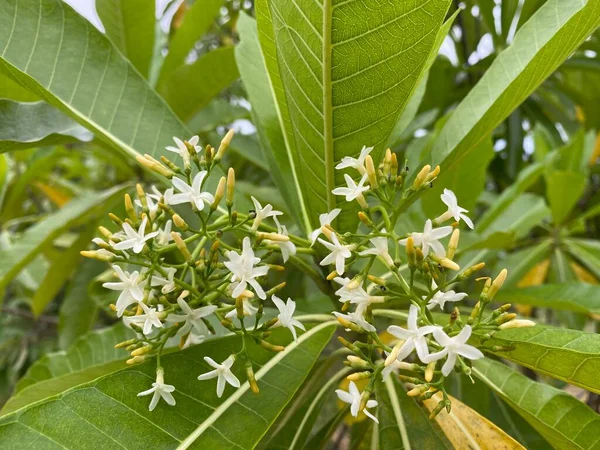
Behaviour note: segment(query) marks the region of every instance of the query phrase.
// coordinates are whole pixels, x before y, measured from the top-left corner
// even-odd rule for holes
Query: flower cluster
[[[170,185],[163,192],[153,186],[148,193],[139,183],[136,188],[137,200],[125,195],[126,218],[109,215],[119,230],[113,231],[100,227],[103,238],[93,239],[99,250],[81,252],[85,256],[110,263],[116,281],[103,283],[104,287],[118,292],[118,297],[112,309],[137,336],[117,345],[131,353],[128,364],[136,364],[156,355],[156,380],[151,389],[141,392],[139,396],[153,394],[149,409],[153,411],[162,397],[169,406],[176,403],[175,387],[165,383],[165,372],[160,359],[165,347],[179,338],[181,348],[200,343],[216,331],[216,325],[241,337],[241,350],[219,363],[208,357],[203,358],[211,370],[198,376],[199,381],[216,378],[216,393],[221,398],[227,384],[237,388],[241,382],[233,371],[236,360],[247,377],[254,392],[259,392],[246,342],[253,342],[271,351],[280,351],[285,348],[267,342],[271,328],[286,327],[296,340],[298,330],[305,330],[304,325],[294,317],[296,303],[288,298],[286,303],[275,295],[286,283],[268,288],[268,272],[284,270],[278,260],[286,261],[302,251],[312,251],[308,240],[289,236],[286,228],[277,220],[282,213],[252,197],[253,208],[242,214],[234,208],[235,174],[231,168],[212,190],[208,188],[207,182],[216,169],[233,136],[231,132],[226,135],[218,149],[198,146],[199,138],[195,136],[187,141],[174,138],[176,146],[166,148],[182,158],[181,167],[163,156],[160,162],[149,155],[137,158],[142,165],[165,177]],[[263,320],[264,305],[271,301],[280,314],[268,320]]]

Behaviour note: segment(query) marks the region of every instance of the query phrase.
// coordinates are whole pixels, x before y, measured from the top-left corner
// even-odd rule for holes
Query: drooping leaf
[[[154,50],[155,36],[155,12],[156,6],[154,2],[143,0],[95,0],[96,11],[104,26],[106,33],[113,43],[121,52],[145,78],[149,77]]]
[[[326,1],[323,5],[309,0],[293,2],[261,0],[256,5],[259,37],[287,146],[275,151],[287,151],[295,180],[311,225],[315,225],[318,215],[340,205],[344,209],[337,222],[341,229],[349,229],[357,223],[354,207],[336,199],[331,190],[344,183],[343,172],[333,169],[343,156],[357,156],[364,145],[375,147],[374,159],[378,162],[391,131],[415,90],[433,47],[450,2],[445,0],[434,0],[418,5],[410,2],[388,3],[372,8],[361,2]],[[383,41],[385,36],[395,36],[391,39]]]
[[[139,152],[156,156],[165,153],[164,146],[172,143],[172,136],[188,136],[186,128],[125,58],[112,46],[111,42],[90,23],[65,3],[51,0],[8,0],[0,4],[0,71],[16,80],[90,130],[113,148],[127,155],[135,157]]]
[[[473,374],[484,382],[502,397],[515,411],[552,444],[554,448],[567,450],[576,449],[589,449],[596,448],[597,438],[600,434],[600,417],[587,406],[572,396],[551,386],[536,382],[532,380],[499,362],[485,358],[474,362]]]
[[[0,152],[36,147],[62,144],[80,141],[89,142],[93,137],[91,133],[58,110],[44,102],[26,103],[0,99]]]
[[[222,399],[217,398],[215,390],[216,380],[199,382],[195,376],[211,369],[202,359],[206,355],[220,362],[240,349],[239,338],[232,336],[206,342],[188,349],[163,356],[160,361],[165,369],[165,382],[176,386],[174,396],[178,405],[171,407],[161,402],[153,412],[148,411],[148,397],[136,397],[137,392],[148,389],[155,378],[156,362],[151,360],[138,366],[119,371],[76,386],[58,395],[32,405],[0,418],[0,441],[7,446],[21,445],[34,439],[41,445],[52,441],[67,447],[98,447],[102,442],[127,448],[226,448],[231,445],[243,448],[253,448],[300,386],[334,331],[337,323],[328,322],[313,327],[299,337],[297,342],[291,342],[289,330],[276,330],[270,339],[279,344],[288,344],[286,350],[275,355],[256,345],[251,346],[249,350],[253,360],[262,366],[255,374],[260,390],[259,394],[252,393],[246,381],[236,390],[228,386]],[[238,362],[234,367],[234,372],[241,380],[245,380],[245,366]],[[61,427],[46,427],[48,414],[60,421]],[[127,433],[122,432],[127,425]]]

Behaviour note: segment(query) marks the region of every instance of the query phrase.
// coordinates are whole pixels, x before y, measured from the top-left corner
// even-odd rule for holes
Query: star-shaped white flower
[[[319,242],[325,246],[331,253],[324,258],[320,263],[321,266],[326,266],[335,262],[336,272],[341,276],[344,272],[345,260],[351,256],[354,245],[342,245],[339,241],[336,234],[332,232],[331,237],[331,243],[319,238]]]
[[[362,174],[366,173],[365,165],[365,161],[366,157],[373,149],[373,147],[369,147],[363,146],[363,147],[358,158],[348,157],[343,157],[340,163],[337,164],[335,168],[341,170],[347,168],[353,168],[357,170]]]
[[[465,293],[457,293],[453,290],[451,290],[444,292],[440,290],[436,292],[427,304],[427,308],[431,310],[432,309],[439,305],[441,310],[443,310],[446,302],[456,302],[462,300],[469,295]],[[437,289],[437,286],[434,280],[432,280],[432,286],[433,290]],[[426,296],[421,297],[425,300],[428,297]]]
[[[332,225],[331,224],[339,214],[342,210],[338,208],[334,208],[331,212],[323,214],[319,216],[320,227],[314,230],[310,233],[311,247],[316,241],[317,237],[319,237],[323,232],[321,228],[324,226]]]
[[[419,328],[417,324],[418,310],[417,306],[411,305],[409,311],[407,322],[407,329],[402,328],[394,325],[388,327],[388,332],[397,338],[405,341],[399,351],[396,359],[401,362],[407,357],[416,349],[418,357],[422,362],[429,353],[426,336],[438,328],[435,326],[424,326]]]
[[[137,232],[133,229],[129,223],[125,222],[123,223],[122,227],[125,234],[125,239],[112,245],[115,250],[125,250],[132,249],[134,253],[139,254],[144,248],[146,241],[158,235],[158,230],[147,234],[145,232],[148,218],[144,217]]]
[[[263,289],[255,278],[266,275],[269,269],[268,266],[254,267],[260,262],[260,258],[255,257],[249,237],[244,237],[242,252],[238,253],[234,251],[229,251],[226,255],[230,259],[223,264],[232,272],[232,297],[236,298],[240,296],[249,284],[253,287],[258,297],[264,300],[266,295]]]
[[[423,233],[414,232],[410,234],[413,239],[415,246],[420,246],[425,258],[429,253],[430,247],[434,254],[441,258],[445,257],[446,254],[444,246],[438,241],[452,233],[453,229],[451,226],[446,226],[433,229],[431,220],[429,218],[425,224]],[[407,239],[403,239],[398,242],[402,245],[406,245]]]
[[[362,395],[353,381],[349,383],[349,392],[339,389],[335,391],[338,397],[342,402],[350,404],[350,411],[353,418],[358,416],[361,400]],[[377,418],[367,411],[368,408],[372,408],[377,407],[378,403],[376,400],[368,400],[363,411],[366,415],[374,421],[374,422],[379,423]]]
[[[183,298],[178,297],[177,302],[183,314],[169,314],[166,320],[172,323],[185,322],[185,324],[180,328],[179,333],[184,335],[191,331],[195,331],[197,335],[207,335],[208,330],[202,318],[207,317],[214,313],[219,308],[215,305],[210,305],[192,309]]]
[[[296,319],[292,317],[295,310],[296,306],[295,302],[289,298],[288,298],[286,303],[274,295],[273,294],[272,300],[278,309],[280,313],[277,317],[280,320],[273,326],[276,327],[283,326],[290,330],[295,341],[297,340],[297,336],[296,331],[294,327],[296,327],[304,331],[305,331],[305,327],[301,322]]]
[[[142,331],[144,335],[148,335],[152,333],[153,328],[162,328],[163,326],[161,319],[165,314],[153,307],[149,307],[143,303],[139,303],[145,314],[136,315],[136,316],[125,317],[125,321],[128,325],[132,323],[138,326],[142,327]]]
[[[472,331],[470,326],[466,325],[459,334],[451,338],[442,329],[437,328],[432,332],[435,339],[440,345],[444,347],[441,351],[428,355],[423,362],[427,363],[439,360],[446,356],[448,357],[442,368],[442,374],[447,377],[453,369],[458,355],[468,359],[475,360],[484,357],[483,353],[476,347],[466,344],[471,335]]]
[[[208,172],[204,170],[198,173],[194,178],[191,186],[186,183],[182,180],[176,177],[172,177],[172,183],[175,189],[179,190],[179,193],[173,194],[169,200],[169,205],[176,205],[184,203],[190,203],[196,207],[200,211],[204,209],[205,203],[211,205],[214,201],[214,196],[208,192],[202,192],[202,184]]]
[[[177,147],[171,146],[167,146],[166,150],[177,154],[183,158],[184,162],[189,163],[190,159],[190,155],[184,141],[176,137],[172,137]],[[201,149],[198,145],[199,140],[199,136],[193,136],[187,141],[194,149],[198,153]]]
[[[263,207],[260,203],[255,197],[251,196],[251,199],[254,205],[256,215],[253,222],[252,229],[254,231],[256,231],[263,220],[269,217],[275,217],[283,214],[282,212],[273,209],[272,205],[268,204]]]
[[[143,290],[146,280],[142,278],[139,272],[135,271],[130,274],[123,271],[117,264],[112,266],[121,282],[105,282],[102,286],[110,290],[121,291],[116,303],[117,314],[120,318],[126,308],[133,303],[142,301],[144,294]]]
[[[290,255],[295,255],[297,251],[295,244],[291,240],[285,241],[273,241],[267,239],[266,242],[270,245],[276,245],[280,248],[282,256],[284,263],[288,260]],[[274,216],[273,218],[276,224],[277,228],[277,233],[284,236],[288,236],[288,231],[286,226],[279,223],[278,219]]]
[[[362,198],[364,202],[363,193],[369,190],[370,186],[364,186],[367,179],[367,174],[363,175],[361,179],[358,184],[347,174],[344,174],[344,178],[347,184],[347,187],[339,187],[332,190],[333,195],[345,196],[346,201],[350,202],[351,201]]]
[[[206,339],[206,335],[199,335],[195,334],[193,328],[187,335],[184,343],[181,347],[181,349],[185,349],[198,344],[202,343]]]
[[[153,191],[153,194],[147,193],[146,196],[146,202],[148,207],[150,219],[154,220],[155,219],[159,208],[158,203],[161,199],[162,195],[155,186],[151,186],[151,190]],[[135,201],[136,207],[143,208],[142,202],[136,199]]]
[[[169,267],[163,269],[167,274],[166,278],[160,275],[153,275],[151,281],[151,286],[154,287],[158,286],[162,286],[161,292],[164,294],[174,291],[176,287],[174,280],[174,276],[178,270],[175,268]]]
[[[404,362],[398,361],[396,358],[392,363],[384,367],[382,371],[382,378],[385,382],[391,373],[395,373],[401,369],[405,370],[409,370],[412,368],[412,364]]]
[[[468,213],[469,211],[463,208],[458,205],[457,198],[453,191],[448,189],[444,189],[444,191],[441,195],[441,201],[448,206],[448,210],[436,219],[436,223],[442,223],[452,217],[457,222],[462,219],[467,225],[470,229],[474,229],[474,225],[472,221],[465,213]]]
[[[349,312],[345,314],[338,312],[333,312],[333,315],[339,318],[342,318],[350,322],[351,322],[369,332],[375,332],[376,328],[365,319],[364,315],[366,311],[366,304],[359,304],[354,312]]]
[[[239,388],[240,386],[240,380],[231,372],[231,368],[236,358],[231,354],[222,364],[218,364],[211,357],[204,357],[204,360],[215,369],[199,376],[198,375],[198,380],[206,380],[218,377],[217,378],[217,396],[220,398],[223,394],[226,383],[228,383],[234,387]]]
[[[171,233],[172,229],[172,220],[168,220],[165,224],[165,225],[163,229],[159,229],[158,232],[157,236],[155,240],[158,245],[163,246],[167,245],[172,239]]]
[[[360,252],[359,255],[363,256],[372,255],[378,256],[382,257],[389,266],[394,266],[394,262],[390,255],[388,251],[388,237],[376,237],[370,239],[370,241],[374,247]],[[380,232],[384,233],[387,231],[383,228]]]
[[[341,285],[341,287],[334,293],[339,296],[339,301],[344,303],[347,302],[356,303],[358,304],[367,302],[369,295],[362,286],[362,283],[353,283],[353,280],[346,278],[336,277],[332,280]]]
[[[175,390],[175,387],[164,383],[164,373],[162,367],[157,370],[156,382],[152,383],[152,388],[137,394],[138,397],[153,394],[149,407],[149,411],[153,411],[161,398],[165,400],[169,405],[174,406],[176,402],[172,394]]]

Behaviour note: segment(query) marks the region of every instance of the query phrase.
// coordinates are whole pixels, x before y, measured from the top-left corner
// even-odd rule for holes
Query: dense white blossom
[[[431,220],[429,218],[425,224],[423,233],[414,232],[409,234],[413,239],[415,246],[421,246],[424,258],[429,254],[430,248],[436,256],[443,258],[446,254],[444,246],[438,241],[441,239],[451,234],[453,230],[452,226],[446,226],[433,229]],[[403,239],[398,242],[402,245],[406,245],[407,239]]]
[[[232,272],[231,285],[233,298],[239,297],[247,287],[248,284],[253,287],[259,298],[265,299],[266,295],[263,289],[255,278],[266,275],[268,271],[268,266],[264,266],[254,267],[260,262],[260,258],[255,257],[249,237],[245,237],[243,241],[243,247],[241,253],[229,251],[226,256],[230,259],[223,264]]]

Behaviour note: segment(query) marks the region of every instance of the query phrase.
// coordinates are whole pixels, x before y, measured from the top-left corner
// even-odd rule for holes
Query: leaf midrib
[[[322,65],[323,75],[323,98],[324,138],[325,164],[327,193],[326,202],[327,200],[328,212],[334,209],[336,204],[335,197],[332,192],[335,187],[333,136],[333,116],[332,93],[332,51],[333,47],[332,40],[332,19],[333,9],[332,0],[323,0],[323,61]]]

